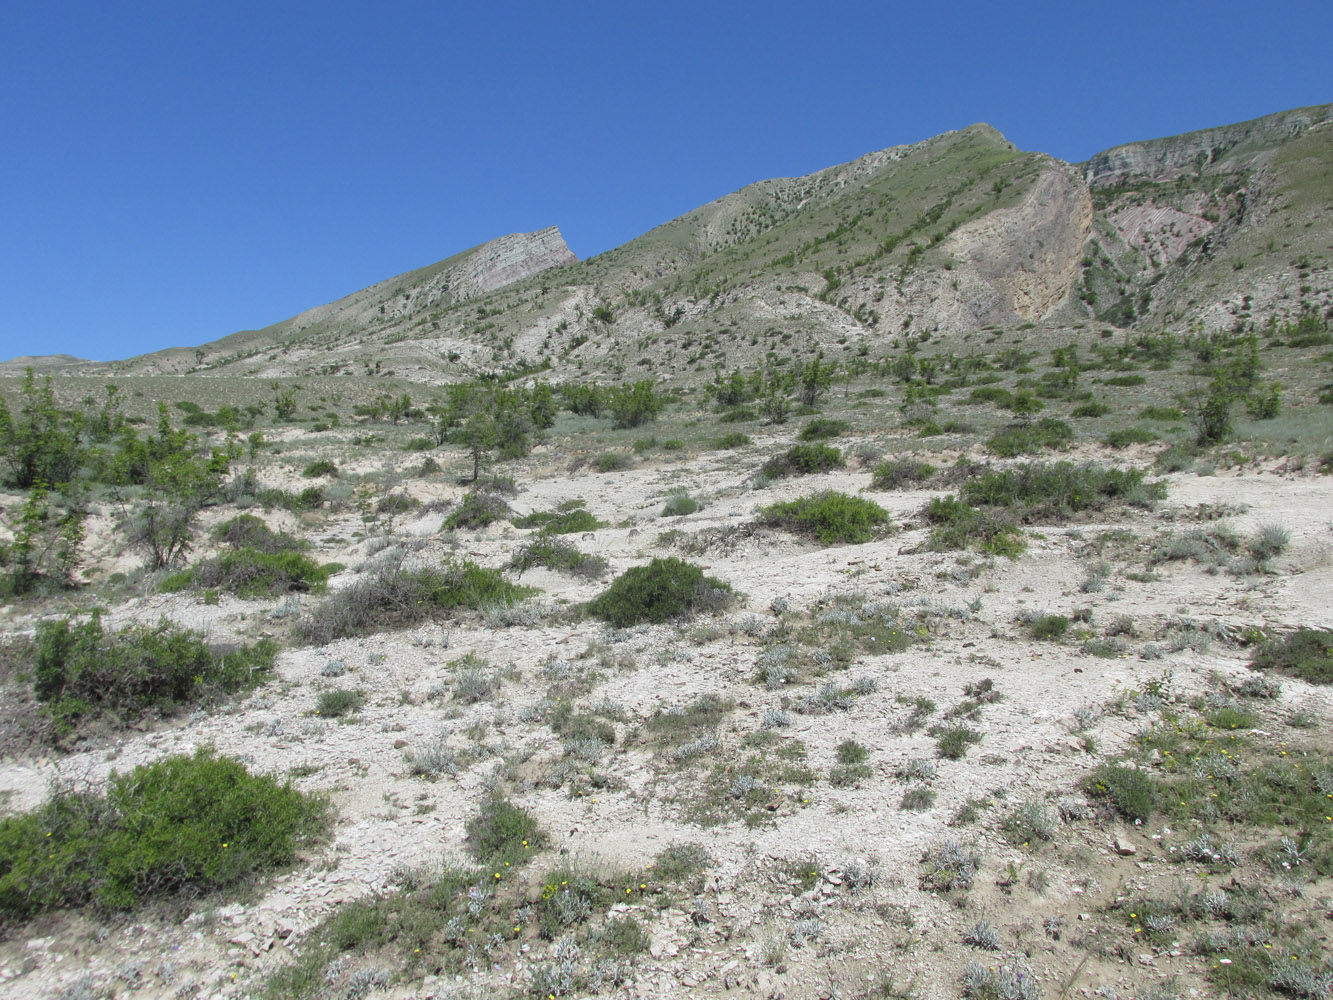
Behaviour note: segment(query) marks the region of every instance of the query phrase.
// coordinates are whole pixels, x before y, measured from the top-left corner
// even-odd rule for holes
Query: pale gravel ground
[[[881,967],[920,972],[922,998],[956,996],[962,930],[980,915],[1005,926],[1044,910],[1079,910],[1081,894],[1094,895],[1108,849],[1101,836],[1086,837],[1092,870],[1051,863],[1049,892],[1019,905],[994,891],[974,893],[975,908],[963,913],[916,888],[919,857],[948,834],[947,818],[965,798],[1002,786],[1012,802],[1067,794],[1093,763],[1070,734],[1074,712],[1166,675],[1183,691],[1201,690],[1212,673],[1245,674],[1244,653],[1218,644],[1207,655],[1184,651],[1158,660],[1089,658],[1074,644],[1033,643],[1015,621],[1020,612],[1092,608],[1097,626],[1127,614],[1145,636],[1177,616],[1240,625],[1330,627],[1333,616],[1333,480],[1263,474],[1170,477],[1170,498],[1156,514],[1135,513],[1124,522],[1138,535],[1192,526],[1164,516],[1204,503],[1248,506],[1226,522],[1243,533],[1270,521],[1290,528],[1293,542],[1270,576],[1244,580],[1177,564],[1161,567],[1161,582],[1136,584],[1117,573],[1103,593],[1079,593],[1085,543],[1106,525],[1086,524],[1038,529],[1027,554],[958,583],[956,553],[909,553],[925,536],[911,521],[930,492],[873,494],[906,528],[865,545],[819,549],[778,534],[759,534],[734,551],[696,559],[749,599],[728,621],[773,620],[770,604],[781,597],[798,610],[850,591],[902,605],[981,609],[966,620],[945,618],[941,634],[900,654],[861,658],[844,677],[872,676],[880,686],[845,715],[797,716],[781,735],[806,742],[810,767],[826,774],[837,744],[852,734],[870,749],[875,778],[852,790],[815,785],[808,805],[789,803],[772,827],[692,828],[666,800],[677,777],[668,771],[658,783],[643,748],[626,750],[611,767],[628,788],[579,800],[547,787],[516,796],[550,831],[554,847],[614,868],[644,865],[668,843],[704,842],[717,860],[707,885],[718,916],[691,949],[688,914],[676,909],[653,918],[654,948],[626,996],[706,996],[731,983],[733,996],[820,997],[831,975],[847,990]],[[340,902],[388,887],[394,870],[460,854],[464,821],[481,795],[488,762],[432,784],[408,777],[398,740],[419,748],[447,727],[451,745],[463,746],[462,729],[479,718],[492,724],[486,740],[554,756],[559,744],[545,727],[517,719],[545,690],[538,666],[549,656],[572,661],[605,633],[595,622],[503,629],[451,623],[282,652],[276,679],[229,711],[170,724],[67,756],[0,761],[0,790],[13,810],[33,807],[54,776],[99,781],[116,771],[208,744],[270,774],[314,767],[297,785],[331,792],[338,813],[334,840],[298,870],[274,879],[256,903],[176,926],[149,918],[117,926],[98,944],[84,918],[51,922],[43,940],[0,943],[0,990],[7,998],[46,997],[86,975],[109,982],[128,962],[144,962],[140,983],[120,986],[117,996],[169,998],[188,980],[200,983],[200,997],[248,996],[262,972],[282,962],[291,945]],[[757,493],[744,487],[754,448],[739,458],[708,455],[696,462],[536,479],[513,502],[520,513],[583,496],[592,512],[613,525],[576,544],[610,559],[612,574],[666,551],[653,545],[659,531],[740,525],[758,506],[832,486],[856,493],[870,478],[856,471],[783,481]],[[585,701],[614,700],[639,719],[707,692],[723,693],[740,703],[721,738],[733,746],[780,697],[752,681],[759,644],[738,631],[695,645],[685,628],[637,628],[611,648],[629,652],[634,668],[610,671]],[[943,709],[962,698],[962,686],[991,676],[1005,699],[983,711],[984,741],[959,762],[940,761],[936,807],[922,813],[899,812],[894,768],[914,757],[934,757],[931,737],[895,731],[908,711],[894,696],[927,694]],[[220,639],[284,629],[264,616],[273,603],[223,599],[215,607],[173,594],[150,597],[110,610],[108,624],[171,618]],[[809,900],[796,899],[767,877],[777,860],[809,852],[834,871],[854,857],[873,862],[881,876],[873,890],[855,897],[828,883]],[[448,675],[447,662],[470,651],[518,672],[493,700],[443,719],[448,702],[428,702],[424,694]],[[757,950],[772,920],[790,920],[794,907],[824,916],[830,948],[790,951],[784,976],[761,966]],[[506,525],[457,536],[461,554],[500,566],[525,533]],[[371,699],[351,723],[311,717],[319,690],[336,686],[365,688]],[[524,576],[550,601],[586,601],[603,586],[537,570]],[[1023,856],[984,825],[965,828],[994,871]],[[656,517],[667,491],[677,485],[708,501],[705,510],[681,520]],[[909,906],[926,945],[900,948],[905,933],[872,909],[874,903]],[[1138,727],[1134,720],[1107,716],[1094,728],[1103,753],[1124,744]],[[1282,705],[1333,709],[1330,692],[1288,681]],[[1052,981],[1070,971],[1068,955],[1039,953],[1032,963]],[[312,533],[350,538],[361,524],[353,511]],[[458,497],[460,487],[415,481],[410,487],[423,498]],[[391,997],[456,995],[447,983],[429,982],[419,990],[394,989]],[[439,516],[399,525],[407,536],[429,533]],[[356,668],[335,681],[319,674],[335,658]],[[360,546],[318,554],[356,566]],[[163,960],[179,965],[171,986],[153,972]],[[434,541],[414,559],[448,551]],[[504,984],[497,972],[478,996]]]

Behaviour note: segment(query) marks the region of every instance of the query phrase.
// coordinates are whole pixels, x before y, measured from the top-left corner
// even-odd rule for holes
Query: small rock
[[[1112,847],[1116,854],[1125,857],[1132,856],[1137,853],[1137,849],[1129,842],[1119,837],[1114,837],[1112,843]]]

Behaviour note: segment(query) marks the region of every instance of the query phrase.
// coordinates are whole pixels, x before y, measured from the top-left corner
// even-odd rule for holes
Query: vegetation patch
[[[444,528],[449,530],[464,529],[479,529],[510,516],[512,511],[508,503],[494,491],[485,489],[473,489],[465,494],[458,508],[451,513],[444,521]]]
[[[259,683],[272,669],[277,647],[271,640],[264,639],[252,646],[229,649],[207,645],[200,634],[165,623],[154,627],[129,625],[115,633],[106,633],[97,614],[80,624],[68,619],[40,622],[32,648],[34,692],[50,714],[58,734],[70,733],[81,720],[107,716],[126,722],[150,713],[169,715],[188,707],[209,704]]]
[[[762,468],[762,474],[769,479],[782,478],[788,476],[820,473],[844,467],[846,463],[839,449],[818,443],[794,445],[781,455],[769,460]]]
[[[591,579],[601,576],[608,567],[607,560],[601,556],[584,554],[570,541],[541,534],[520,546],[511,557],[510,566],[520,574],[535,566],[540,566],[560,572]]]
[[[843,435],[851,429],[851,425],[843,420],[823,418],[819,418],[811,421],[803,427],[798,436],[801,441],[806,442],[819,441]]]
[[[902,489],[921,484],[929,480],[937,471],[935,467],[923,461],[908,458],[904,458],[881,463],[873,469],[871,488],[877,490],[891,490]]]
[[[589,613],[618,628],[644,623],[656,623],[725,609],[736,599],[730,586],[722,581],[706,576],[700,567],[673,557],[657,557],[645,566],[631,568],[617,578],[610,587],[588,605]]]
[[[811,536],[824,545],[863,543],[874,537],[875,530],[890,523],[889,513],[872,501],[834,491],[825,491],[797,500],[774,504],[759,510],[760,523]]]
[[[1055,418],[1046,417],[1031,425],[1021,425],[1008,428],[987,440],[987,449],[999,457],[1014,457],[1024,454],[1032,454],[1051,449],[1063,449],[1074,439],[1074,432],[1068,424]]]
[[[468,560],[447,562],[439,567],[408,569],[398,562],[383,566],[325,599],[298,625],[298,634],[308,641],[321,644],[340,638],[419,623],[441,612],[462,608],[480,610],[488,606],[515,603],[535,593],[534,589],[513,584],[504,578],[500,571],[481,567]]]
[[[1255,669],[1285,674],[1313,684],[1325,685],[1333,683],[1333,631],[1301,628],[1280,639],[1262,643],[1251,658],[1250,666]]]
[[[0,820],[0,914],[5,922],[21,921],[60,907],[93,905],[102,910],[127,910],[150,898],[217,891],[248,883],[257,876],[292,865],[299,847],[327,829],[327,803],[267,777],[250,774],[241,762],[200,749],[194,756],[172,756],[111,779],[106,795],[60,788],[37,810]]]
[[[551,535],[577,533],[593,531],[604,526],[592,513],[583,508],[583,500],[573,500],[562,504],[554,511],[535,511],[525,516],[513,518],[512,522],[517,528],[539,528],[542,533]]]

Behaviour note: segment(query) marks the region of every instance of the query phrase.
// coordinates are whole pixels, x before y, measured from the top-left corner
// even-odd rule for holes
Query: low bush
[[[466,843],[469,851],[478,861],[490,867],[523,865],[548,842],[548,837],[531,813],[498,794],[485,799],[477,813],[465,822]]]
[[[1035,639],[1042,640],[1058,640],[1064,636],[1071,624],[1071,620],[1067,616],[1059,615],[1044,615],[1028,623],[1029,634]]]
[[[1292,676],[1312,684],[1333,684],[1333,631],[1302,628],[1280,639],[1262,643],[1251,657],[1250,666],[1254,669],[1276,672]]]
[[[842,435],[850,430],[850,424],[844,420],[820,418],[812,421],[802,428],[798,436],[801,441],[808,442],[824,440]]]
[[[941,758],[952,760],[962,759],[966,755],[968,747],[981,741],[983,737],[980,733],[964,724],[957,724],[946,726],[934,726],[927,732],[936,738],[937,753]]]
[[[1140,411],[1138,418],[1163,422],[1180,421],[1184,419],[1184,414],[1179,408],[1171,407],[1149,406]]]
[[[1074,438],[1073,430],[1068,424],[1055,418],[1047,417],[1030,426],[1016,426],[1005,429],[988,440],[987,447],[992,453],[1000,457],[1014,457],[1027,453],[1038,453],[1047,449],[1064,449]]]
[[[938,550],[951,550],[975,547],[986,553],[1015,559],[1025,551],[1026,543],[1013,518],[1006,510],[979,509],[951,495],[932,499],[923,512],[926,520],[932,527],[929,547]]]
[[[383,566],[325,599],[298,625],[298,634],[307,641],[320,644],[355,635],[414,624],[428,619],[440,612],[461,608],[479,610],[489,605],[513,603],[533,594],[535,590],[511,583],[497,570],[483,568],[468,560],[447,562],[439,567],[408,569],[399,562]]]
[[[1130,821],[1145,822],[1153,812],[1155,796],[1152,782],[1146,773],[1136,768],[1108,763],[1104,763],[1083,781],[1082,787],[1089,796],[1104,801],[1115,813]]]
[[[265,553],[275,553],[304,550],[307,546],[304,542],[284,532],[275,532],[260,518],[247,514],[242,514],[223,523],[213,530],[212,537],[217,543],[236,549],[248,548]]]
[[[1071,416],[1075,418],[1096,418],[1104,416],[1111,412],[1111,408],[1105,404],[1098,402],[1088,402],[1077,407],[1071,412]]]
[[[1133,444],[1145,444],[1159,440],[1158,434],[1148,429],[1139,427],[1132,427],[1115,430],[1109,433],[1105,438],[1105,442],[1108,447],[1115,449],[1121,449]]]
[[[631,456],[622,452],[607,452],[597,457],[594,462],[594,468],[599,473],[607,473],[619,471],[629,468],[632,463]]]
[[[799,444],[791,447],[787,452],[768,461],[762,468],[763,475],[770,479],[780,478],[791,475],[815,474],[846,466],[839,449],[820,444]]]
[[[507,502],[494,491],[473,489],[466,493],[458,508],[445,519],[443,527],[449,530],[466,529],[478,529],[510,516],[512,511]]]
[[[277,647],[270,639],[251,646],[229,649],[207,645],[200,634],[165,623],[154,627],[130,625],[114,633],[105,633],[97,614],[82,624],[67,619],[39,622],[33,649],[34,694],[45,705],[61,735],[72,730],[81,719],[111,714],[125,721],[149,713],[171,714],[186,707],[209,703],[257,684],[272,669]]]
[[[540,534],[516,550],[511,557],[510,566],[520,574],[535,566],[542,566],[553,570],[587,578],[594,578],[604,574],[608,565],[607,560],[600,556],[583,554],[569,541]]]
[[[741,432],[730,432],[713,439],[712,446],[715,450],[729,450],[750,445],[752,442],[749,436]]]
[[[683,516],[696,512],[701,506],[698,501],[692,498],[683,490],[677,490],[671,492],[667,497],[660,516],[668,517]]]
[[[1108,378],[1103,381],[1106,385],[1118,387],[1137,387],[1145,384],[1145,377],[1138,375],[1122,375]]]
[[[246,547],[227,551],[202,562],[192,569],[173,575],[170,586],[162,589],[180,589],[185,583],[193,587],[228,591],[242,597],[253,597],[294,592],[323,591],[328,578],[336,568],[335,564],[321,565],[305,554],[291,551],[268,553]]]
[[[341,718],[355,713],[364,705],[366,698],[365,691],[339,688],[321,692],[318,696],[315,711],[318,716],[329,718]]]
[[[307,478],[315,478],[327,476],[336,478],[340,474],[337,466],[332,460],[322,459],[310,463],[303,470],[303,476]]]
[[[811,535],[824,545],[861,543],[872,539],[876,528],[889,523],[889,513],[872,501],[834,491],[825,491],[811,496],[762,508],[759,513],[761,523],[772,526],[778,526],[795,533]]]
[[[604,526],[592,513],[582,508],[582,501],[574,501],[579,506],[563,505],[555,512],[535,511],[522,517],[513,518],[512,522],[517,528],[539,528],[543,534],[551,535],[593,531]]]
[[[706,577],[700,567],[673,557],[658,557],[647,565],[629,569],[615,580],[610,587],[587,606],[590,613],[616,627],[624,627],[647,622],[662,622],[700,612],[717,611],[727,606],[735,599],[730,586],[718,580]]]
[[[1142,470],[1109,468],[1090,463],[1078,465],[1068,462],[1044,463],[1032,462],[1005,469],[988,471],[965,482],[960,491],[962,499],[974,505],[1007,508],[1023,521],[1061,517],[1078,511],[1102,509],[1117,501],[1148,507],[1166,493],[1164,483],[1148,483]]]
[[[884,462],[875,467],[872,474],[871,488],[877,490],[891,490],[904,488],[925,482],[936,473],[935,467],[926,462],[908,458],[903,458]]]
[[[45,804],[33,811],[0,820],[0,919],[18,922],[57,908],[92,904],[103,910],[124,910],[153,897],[209,892],[247,883],[258,875],[292,865],[299,847],[327,829],[328,809],[325,801],[247,771],[242,762],[202,749],[192,756],[173,756],[112,778],[105,796],[58,787]]]

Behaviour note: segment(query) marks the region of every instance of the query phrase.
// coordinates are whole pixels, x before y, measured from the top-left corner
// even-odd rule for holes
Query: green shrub
[[[972,403],[990,402],[1002,408],[1009,408],[1013,403],[1014,397],[1011,392],[999,386],[989,385],[973,389],[965,402]]]
[[[1098,402],[1088,402],[1077,407],[1071,412],[1071,416],[1075,418],[1096,418],[1104,416],[1111,412],[1111,408],[1105,404]]]
[[[934,475],[937,470],[933,466],[926,462],[908,458],[902,458],[881,463],[873,470],[871,488],[877,490],[889,490],[898,489],[924,482]]]
[[[1025,551],[1026,543],[1011,514],[1005,510],[979,509],[951,495],[932,499],[923,512],[927,522],[932,525],[929,547],[938,550],[950,550],[976,547],[989,554],[1015,559]]]
[[[652,380],[642,380],[632,384],[611,388],[607,393],[606,402],[616,428],[630,428],[637,427],[656,418],[665,405],[664,400],[656,393]]]
[[[521,528],[539,528],[543,534],[553,535],[593,531],[604,526],[595,516],[581,506],[583,501],[574,501],[578,506],[562,505],[560,509],[553,512],[535,511],[522,517],[513,518],[512,523]]]
[[[1179,421],[1184,419],[1184,414],[1179,408],[1171,407],[1149,406],[1140,411],[1138,418],[1163,422]]]
[[[128,909],[149,898],[178,894],[195,895],[247,883],[257,875],[292,865],[298,846],[327,829],[327,803],[266,777],[250,774],[241,762],[200,749],[194,756],[172,756],[112,778],[105,797],[59,789],[38,810],[0,820],[0,914],[6,920],[24,920],[53,908],[94,904],[105,909]]]
[[[416,498],[406,494],[392,494],[382,498],[376,505],[375,512],[382,517],[392,517],[407,513],[420,508],[421,502]]]
[[[1073,512],[1102,509],[1116,501],[1148,505],[1165,494],[1165,485],[1161,483],[1146,483],[1143,470],[1107,468],[1090,463],[1078,465],[1068,462],[1051,463],[1027,463],[1007,469],[988,471],[967,481],[960,491],[963,499],[973,505],[1009,508],[1024,520],[1063,516]]]
[[[332,564],[322,566],[303,553],[289,551],[274,553],[261,552],[247,547],[224,552],[175,577],[188,579],[192,586],[228,591],[243,597],[249,597],[296,592],[322,591],[333,570]],[[170,584],[178,583],[179,579],[171,579]]]
[[[1109,433],[1104,440],[1107,446],[1117,450],[1133,444],[1141,444],[1150,443],[1159,439],[1156,433],[1146,428],[1138,427],[1133,427],[1115,430]]]
[[[1302,628],[1278,640],[1262,643],[1252,656],[1250,666],[1255,669],[1277,672],[1293,676],[1312,684],[1333,684],[1333,631]]]
[[[1126,766],[1104,763],[1083,781],[1083,788],[1090,796],[1103,800],[1120,816],[1130,821],[1143,822],[1149,818],[1153,810],[1155,797],[1152,783],[1147,774],[1140,770]]]
[[[217,543],[238,549],[248,548],[265,553],[275,553],[304,550],[307,546],[304,542],[286,533],[272,531],[261,518],[246,514],[242,514],[225,522],[213,530],[212,537]]]
[[[469,850],[478,861],[489,867],[516,866],[524,864],[547,843],[548,837],[532,814],[499,795],[491,795],[482,804],[477,813],[465,822],[466,843]]]
[[[824,440],[842,435],[850,430],[850,424],[846,421],[835,419],[819,418],[812,421],[802,428],[798,436],[801,441],[808,442]]]
[[[443,526],[448,530],[467,529],[479,529],[509,516],[513,512],[507,502],[493,491],[473,489],[466,493],[458,508],[445,519]]]
[[[840,450],[821,444],[802,444],[792,446],[787,452],[768,461],[762,468],[763,475],[770,479],[779,478],[791,475],[819,473],[846,466]]]
[[[1026,453],[1035,453],[1048,449],[1062,449],[1074,438],[1073,429],[1066,423],[1054,418],[1044,418],[1033,425],[1011,427],[987,440],[987,448],[998,457],[1014,457]]]
[[[968,747],[981,741],[983,735],[963,724],[933,727],[928,733],[936,738],[937,754],[944,759],[955,760],[961,759],[966,755]]]
[[[712,447],[717,450],[729,450],[750,445],[752,442],[749,436],[741,432],[729,432],[712,440]]]
[[[853,544],[869,541],[873,536],[875,528],[890,523],[889,513],[872,501],[834,491],[825,491],[811,496],[762,508],[759,513],[761,523],[780,527],[795,533],[811,535],[824,545]]]
[[[1058,640],[1064,636],[1071,624],[1071,620],[1067,616],[1057,615],[1046,615],[1031,621],[1028,625],[1029,634],[1035,639],[1042,640]]]
[[[1143,376],[1137,375],[1122,375],[1105,379],[1104,384],[1117,387],[1134,387],[1144,385],[1146,380]]]
[[[662,622],[700,612],[719,610],[732,602],[733,595],[729,585],[704,575],[700,567],[673,557],[658,558],[647,565],[629,569],[615,580],[610,587],[587,606],[590,613],[616,627],[625,627],[646,622]]]
[[[303,476],[307,478],[315,478],[325,476],[337,478],[339,474],[338,466],[331,460],[323,459],[309,463],[303,470]]]
[[[167,715],[187,706],[205,704],[257,684],[272,668],[277,646],[270,640],[229,650],[208,646],[199,634],[165,623],[152,627],[130,625],[111,635],[104,632],[98,614],[79,625],[67,619],[39,622],[34,646],[34,692],[63,732],[73,727],[81,717],[111,713],[128,720],[151,711]]]
[[[619,452],[608,452],[598,456],[594,463],[595,470],[599,473],[608,473],[628,469],[632,463],[629,455]]]
[[[543,533],[523,545],[513,553],[510,564],[519,574],[535,566],[542,566],[553,570],[587,578],[596,578],[606,571],[608,564],[604,557],[581,553],[572,543],[565,540],[548,536]]]
[[[437,568],[405,569],[400,563],[384,566],[325,599],[298,626],[298,634],[307,641],[323,644],[337,639],[389,628],[407,626],[426,620],[440,612],[461,608],[478,610],[491,605],[515,603],[534,593],[533,589],[512,584],[497,570],[483,568],[468,560],[450,561]]]
[[[746,406],[738,406],[730,409],[719,416],[719,422],[724,423],[752,422],[757,420],[758,416],[753,408]]]
[[[869,756],[868,749],[854,740],[849,739],[841,742],[836,749],[836,753],[839,763],[846,765],[862,764]]]
[[[678,490],[670,493],[665,501],[661,516],[667,517],[682,516],[693,513],[701,508],[699,502],[690,497],[684,490]]]
[[[353,714],[364,705],[366,698],[365,691],[339,688],[320,692],[316,705],[316,715],[328,718],[339,718]]]

